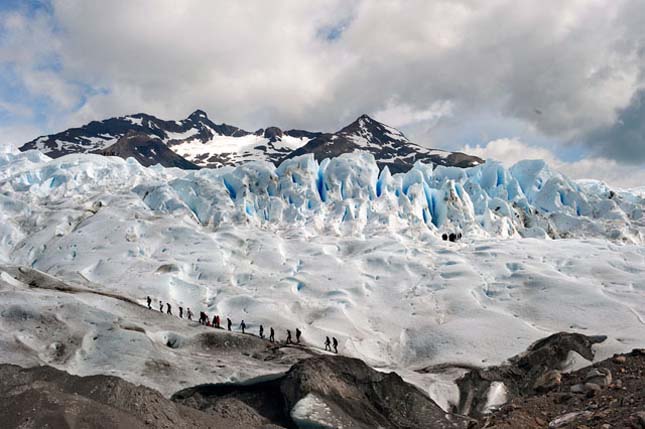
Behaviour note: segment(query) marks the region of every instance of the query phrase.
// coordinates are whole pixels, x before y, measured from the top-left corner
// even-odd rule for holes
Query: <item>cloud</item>
[[[461,150],[487,159],[498,160],[508,167],[523,159],[543,159],[553,168],[573,179],[592,179],[601,180],[613,186],[628,188],[643,186],[645,182],[645,164],[637,165],[623,165],[614,160],[601,157],[591,157],[569,162],[562,160],[550,150],[544,147],[535,147],[516,139],[499,139],[491,141],[487,145],[466,146]]]
[[[610,126],[598,129],[589,134],[588,141],[592,144],[598,152],[605,156],[628,163],[641,163],[645,162],[645,90],[639,90],[634,96],[629,104],[626,108],[618,110],[616,121]]]
[[[373,114],[374,119],[394,127],[402,127],[412,125],[421,122],[428,124],[436,123],[440,118],[452,115],[452,104],[448,101],[438,101],[433,103],[426,109],[417,110],[410,106],[404,103],[397,103],[390,100],[383,110],[378,111]]]
[[[32,11],[17,10],[0,13],[0,102],[23,103],[35,111],[33,124],[50,133],[93,120],[142,111],[170,119],[180,119],[199,107],[207,111],[213,120],[253,129],[270,126],[335,131],[362,113],[372,114],[418,139],[420,144],[457,148],[464,143],[482,144],[495,137],[521,135],[523,141],[586,145],[600,156],[625,161],[642,148],[622,141],[617,119],[628,112],[635,93],[645,85],[645,11],[640,0],[585,0],[524,2],[521,7],[511,0],[310,1],[257,1],[233,2],[156,0],[93,2],[78,0],[51,0],[47,7]],[[478,132],[472,118],[495,118]],[[598,130],[614,128],[607,139],[590,139]],[[10,76],[16,84],[4,91],[2,87]],[[619,144],[626,150],[611,150]]]

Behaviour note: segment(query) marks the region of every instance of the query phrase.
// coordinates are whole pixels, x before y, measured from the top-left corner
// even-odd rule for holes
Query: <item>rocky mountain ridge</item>
[[[73,153],[93,153],[124,157],[133,157],[144,165],[160,164],[167,167],[177,167],[186,169],[237,166],[247,161],[256,160],[268,161],[277,165],[286,159],[312,152],[318,160],[360,150],[372,153],[381,168],[387,166],[392,173],[407,171],[419,160],[437,165],[468,167],[481,164],[483,159],[461,153],[429,149],[411,142],[402,132],[364,115],[337,132],[327,133],[293,129],[285,130],[273,126],[250,132],[229,124],[215,124],[203,110],[197,110],[181,121],[168,121],[143,113],[91,122],[81,127],[69,129],[56,134],[39,137],[21,146],[20,151],[36,149],[54,158]],[[155,150],[150,153],[150,146],[156,146]]]

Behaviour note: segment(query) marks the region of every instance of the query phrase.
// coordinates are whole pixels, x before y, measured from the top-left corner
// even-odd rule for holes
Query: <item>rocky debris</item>
[[[592,368],[587,374],[585,380],[586,383],[590,383],[595,384],[601,387],[606,387],[610,385],[612,381],[612,375],[610,370],[606,368]]]
[[[617,355],[612,358],[612,361],[617,364],[622,364],[626,362],[626,360],[625,356],[621,355]]]
[[[575,351],[589,361],[593,360],[594,353],[592,346],[605,340],[607,336],[587,336],[583,334],[560,332],[540,340],[531,345],[526,351],[509,359],[508,363],[498,366],[472,370],[456,381],[460,391],[460,402],[454,411],[460,414],[474,416],[479,416],[488,411],[486,407],[489,401],[489,392],[493,383],[502,383],[506,389],[507,400],[552,389],[560,385],[562,376],[559,372],[571,351]]]
[[[645,428],[645,394],[644,396],[645,354],[639,348],[629,353],[621,355],[596,363],[592,367],[561,375],[561,384],[545,392],[530,394],[515,398],[498,410],[487,416],[482,416],[475,428],[491,428],[504,429],[519,428],[534,429],[547,427],[554,428],[588,429],[593,428]]]
[[[203,428],[224,429],[271,428],[266,420],[251,413],[234,413],[224,409],[218,414],[208,414],[166,399],[158,392],[143,386],[137,386],[116,377],[104,376],[79,377],[46,366],[27,369],[5,364],[0,366],[0,396],[2,403],[0,410],[0,420],[3,428],[19,428],[24,429],[49,427],[54,428],[144,428]]]
[[[562,376],[560,370],[549,370],[536,379],[533,385],[533,389],[536,391],[547,391],[561,384],[561,380]]]
[[[273,423],[296,428],[296,421],[316,427],[387,428],[464,428],[473,421],[460,416],[448,414],[417,388],[405,382],[395,373],[384,373],[374,370],[358,359],[336,356],[318,356],[298,362],[283,376],[278,379],[243,385],[205,385],[183,390],[173,395],[173,400],[206,412],[218,408],[221,401],[235,399],[245,403],[259,414]]]
[[[635,426],[639,429],[645,429],[645,411],[640,411],[642,412],[637,412],[633,419],[638,426]]]
[[[591,413],[586,411],[584,412],[572,412],[559,416],[553,420],[548,425],[549,429],[553,429],[563,427],[569,424],[574,422],[578,419],[582,417],[587,417],[591,415]]]

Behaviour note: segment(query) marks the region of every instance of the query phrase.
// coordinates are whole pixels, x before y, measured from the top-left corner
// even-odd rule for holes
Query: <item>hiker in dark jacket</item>
[[[163,303],[161,300],[159,303],[159,311],[163,313]]]
[[[290,344],[292,343],[292,339],[291,332],[290,330],[287,330],[287,333],[286,344]]]
[[[331,342],[329,337],[327,335],[326,338],[324,345],[325,345],[325,351],[332,351],[331,346]]]
[[[246,324],[245,324],[244,320],[242,320],[240,326],[241,329],[243,334],[245,333]]]
[[[183,307],[180,306],[178,307],[179,311],[179,317],[182,318],[183,318]]]
[[[259,330],[259,335],[261,339],[264,339],[264,330],[263,325],[260,325]]]
[[[148,295],[147,297],[147,303],[148,309],[152,309],[151,304],[152,301],[150,297]]]
[[[334,337],[332,337],[333,343],[334,353],[338,353],[337,346],[338,348],[338,340]]]
[[[275,340],[274,334],[275,335],[273,327],[270,327],[270,333],[269,340],[270,342],[274,342]]]
[[[295,332],[296,336],[296,341],[299,345],[300,342],[300,338],[302,333],[297,327]]]
[[[231,331],[232,326],[232,322],[230,318],[227,318],[227,325],[228,331]]]
[[[191,310],[189,309],[191,308],[187,308],[187,316],[188,320],[192,321],[192,318],[193,314]]]
[[[167,309],[167,313],[168,315],[172,315],[171,306],[169,303],[166,303]]]

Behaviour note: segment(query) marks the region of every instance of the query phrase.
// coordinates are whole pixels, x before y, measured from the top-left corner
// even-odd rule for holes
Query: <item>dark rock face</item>
[[[594,356],[593,345],[604,341],[607,336],[587,336],[583,334],[560,332],[540,340],[531,345],[526,351],[509,359],[508,363],[503,365],[481,369],[473,369],[457,381],[460,392],[460,401],[458,406],[454,411],[464,415],[477,416],[481,415],[487,402],[488,392],[493,382],[503,382],[508,392],[509,399],[535,393],[549,388],[558,384],[559,372],[571,351],[575,351],[590,362]]]
[[[513,429],[518,428],[532,429],[551,428],[645,428],[645,396],[643,392],[645,365],[645,350],[635,349],[630,353],[618,355],[571,373],[562,374],[561,383],[549,390],[516,398],[494,413],[484,416],[475,427],[480,428]],[[589,383],[594,374],[603,374],[603,380],[613,373],[613,379],[609,384],[601,383]]]
[[[434,402],[415,387],[405,382],[395,373],[382,373],[374,370],[358,359],[332,356],[319,356],[300,361],[292,367],[286,375],[277,379],[244,386],[220,385],[205,385],[183,390],[173,395],[173,400],[206,411],[215,409],[222,400],[238,399],[274,423],[287,427],[303,427],[400,428],[455,428],[466,427],[469,421],[463,417],[447,414]],[[297,412],[300,401],[313,402],[320,419],[307,421]]]
[[[323,134],[313,139],[304,146],[292,152],[287,158],[309,153],[313,153],[316,159],[320,160],[359,150],[367,151],[373,154],[380,168],[388,167],[391,173],[405,172],[411,168],[416,161],[420,160],[438,165],[469,167],[483,163],[482,159],[461,153],[453,153],[444,151],[428,149],[410,142],[400,131],[376,121],[366,115],[362,115],[354,122],[335,133],[329,134]]]
[[[469,167],[484,162],[479,158],[461,153],[428,149],[411,142],[399,131],[363,115],[351,124],[334,133],[313,132],[295,129],[284,131],[276,127],[259,129],[254,134],[229,124],[214,124],[202,110],[197,110],[182,121],[167,121],[142,113],[92,122],[82,127],[70,129],[54,135],[42,136],[23,145],[20,150],[37,149],[51,157],[55,158],[72,153],[108,153],[115,154],[128,153],[129,149],[121,147],[120,139],[132,133],[154,139],[174,152],[180,153],[186,157],[188,162],[203,167],[215,168],[228,165],[234,166],[250,160],[262,160],[278,164],[285,159],[312,152],[316,159],[320,160],[359,150],[367,151],[373,154],[380,168],[388,167],[391,173],[408,171],[418,159],[438,165]],[[238,150],[228,138],[240,138]],[[195,168],[188,164],[177,162],[181,168]],[[225,151],[216,146],[226,139]],[[254,138],[257,143],[250,145]]]
[[[160,139],[151,137],[145,134],[131,131],[114,144],[105,149],[101,150],[95,153],[107,156],[117,156],[126,159],[130,157],[135,158],[142,166],[149,166],[159,164],[165,167],[174,167],[191,170],[201,168],[170,150]]]
[[[265,128],[263,136],[266,138],[271,142],[273,142],[280,141],[283,136],[283,133],[281,129],[277,127],[270,127],[266,129]]]
[[[267,420],[254,413],[232,412],[236,405],[243,410],[244,404],[230,404],[229,408],[217,414],[207,414],[171,401],[152,389],[134,385],[116,377],[106,376],[77,377],[50,367],[38,367],[25,369],[12,365],[0,365],[0,395],[2,402],[0,409],[0,419],[3,428],[106,428],[217,428],[228,429],[269,428]]]

